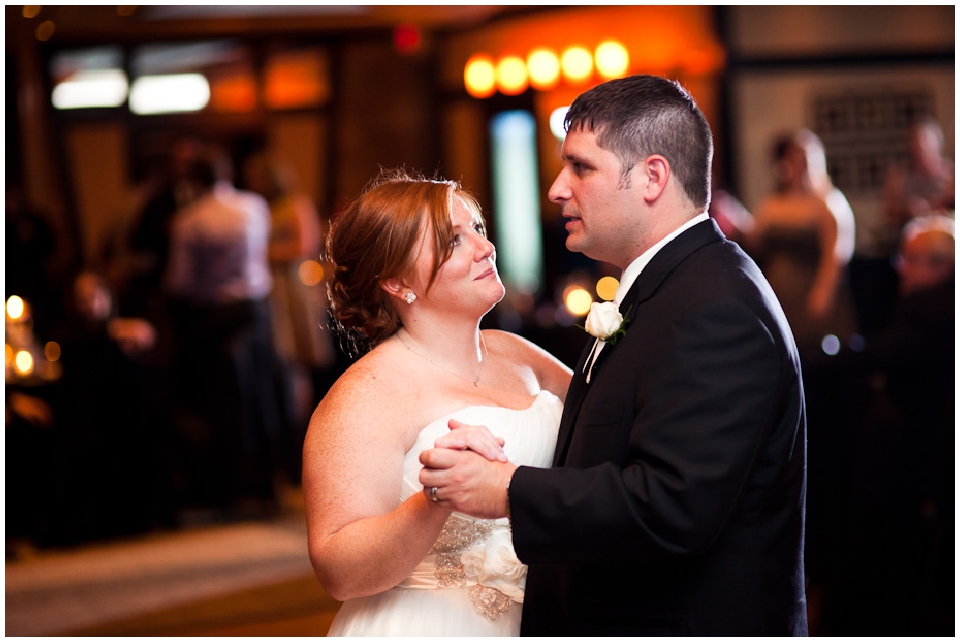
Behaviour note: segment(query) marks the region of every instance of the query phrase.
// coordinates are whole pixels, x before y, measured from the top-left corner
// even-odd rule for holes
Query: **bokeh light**
[[[528,85],[527,67],[523,60],[517,56],[506,56],[497,63],[496,70],[496,84],[501,93],[508,95],[517,95],[525,91]]]
[[[834,356],[838,354],[841,347],[841,343],[838,337],[832,334],[825,335],[821,342],[821,347],[824,353],[830,356]]]
[[[564,76],[569,82],[580,83],[589,79],[593,71],[593,58],[590,52],[582,46],[573,46],[564,51],[561,57],[561,68]]]
[[[606,41],[598,45],[595,51],[595,60],[598,73],[605,79],[612,79],[624,77],[627,73],[629,68],[629,55],[625,47],[617,41]]]
[[[558,83],[560,74],[560,65],[558,57],[553,51],[543,48],[533,49],[528,55],[527,60],[527,67],[529,74],[531,86],[539,90],[547,90],[551,89]]]
[[[51,99],[55,109],[73,109],[103,107],[117,107],[123,104],[127,98],[128,84],[125,72],[120,69],[93,70],[79,71],[68,79],[61,82],[53,89]]]
[[[50,20],[46,20],[38,26],[35,32],[36,39],[44,42],[49,40],[53,35],[56,29],[55,23]]]
[[[61,347],[57,342],[52,341],[45,343],[44,350],[44,354],[46,359],[51,362],[55,362],[59,360],[61,355]]]
[[[596,287],[596,292],[600,298],[606,301],[611,301],[615,298],[617,289],[619,286],[619,282],[616,278],[609,276],[605,276],[598,281]]]
[[[593,298],[587,290],[579,286],[571,286],[565,289],[563,297],[565,306],[570,313],[575,316],[584,316],[589,312],[591,303],[593,302]]]
[[[6,315],[13,320],[17,320],[22,317],[26,309],[26,305],[22,298],[16,295],[8,297],[6,304]]]
[[[211,94],[209,82],[203,74],[189,73],[151,76],[142,76],[135,80],[130,91],[129,102],[131,111],[139,115],[166,113],[200,111],[208,104]]]
[[[394,35],[394,44],[398,52],[402,54],[411,54],[416,52],[421,48],[422,40],[422,36],[420,30],[416,25],[408,24],[400,24],[395,28]]]
[[[564,123],[566,114],[569,109],[569,106],[563,106],[552,111],[549,120],[550,130],[557,139],[562,140],[565,138],[565,134]]]
[[[33,370],[34,361],[32,355],[27,350],[22,350],[17,352],[15,358],[15,369],[21,374],[25,375],[30,374]]]
[[[476,98],[485,98],[494,94],[496,89],[495,80],[495,70],[492,58],[485,54],[476,54],[469,59],[465,67],[464,74],[465,87],[470,95]]]
[[[324,272],[322,265],[315,260],[305,260],[300,265],[298,269],[299,278],[302,283],[307,286],[316,286],[323,280]]]

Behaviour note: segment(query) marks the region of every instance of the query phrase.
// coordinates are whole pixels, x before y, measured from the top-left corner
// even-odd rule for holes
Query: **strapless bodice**
[[[477,611],[493,621],[510,607],[510,601],[522,603],[527,568],[516,558],[507,519],[479,520],[455,512],[449,518],[431,552],[399,586],[407,588],[424,589],[466,588]],[[519,465],[549,467],[552,461],[562,408],[560,400],[550,392],[541,391],[528,409],[520,410],[488,406],[470,406],[435,420],[421,430],[414,445],[405,455],[403,499],[423,490],[418,478],[422,467],[418,457],[422,451],[433,447],[435,441],[449,430],[447,421],[454,419],[473,425],[484,425],[495,435],[505,439],[504,451],[510,461]]]

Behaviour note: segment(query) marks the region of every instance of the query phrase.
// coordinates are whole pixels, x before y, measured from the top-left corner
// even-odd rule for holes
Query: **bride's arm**
[[[331,390],[318,407],[311,420],[303,450],[303,488],[307,521],[310,558],[318,578],[329,594],[338,600],[378,593],[397,585],[426,556],[438,536],[449,513],[419,492],[397,506],[402,484],[404,454],[408,446],[404,435],[402,403],[377,377],[357,363]]]

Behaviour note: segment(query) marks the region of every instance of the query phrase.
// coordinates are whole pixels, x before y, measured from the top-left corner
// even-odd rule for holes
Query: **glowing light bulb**
[[[605,79],[612,79],[624,77],[627,73],[629,68],[629,55],[625,47],[617,41],[606,41],[597,46],[595,53],[595,61],[598,73]]]
[[[544,90],[553,88],[558,82],[560,75],[560,63],[556,54],[549,49],[539,48],[530,52],[527,58],[527,67],[530,79],[530,83],[535,89]]]
[[[591,75],[593,71],[593,58],[590,52],[586,49],[580,46],[574,46],[569,48],[562,54],[560,62],[562,71],[565,78],[570,82],[579,83],[586,81]]]
[[[471,57],[465,65],[464,76],[465,87],[470,95],[476,98],[485,98],[494,94],[496,89],[496,79],[495,70],[492,58],[485,54],[478,54]]]
[[[516,95],[522,93],[528,86],[527,68],[523,60],[516,56],[506,56],[499,61],[496,67],[496,82],[497,86],[502,93],[506,95]]]

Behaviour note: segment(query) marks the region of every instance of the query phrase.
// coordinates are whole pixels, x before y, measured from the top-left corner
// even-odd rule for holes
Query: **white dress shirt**
[[[627,293],[643,269],[662,248],[684,231],[708,219],[709,215],[705,212],[687,221],[631,262],[622,273],[614,300],[619,307]],[[587,374],[587,383],[589,383],[593,365],[606,343],[597,338],[590,356],[584,366],[584,370]]]

